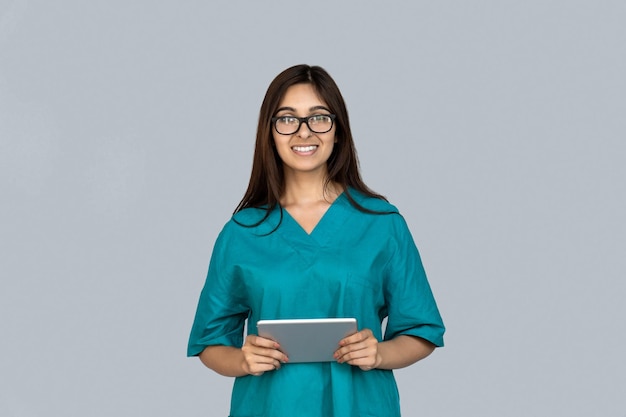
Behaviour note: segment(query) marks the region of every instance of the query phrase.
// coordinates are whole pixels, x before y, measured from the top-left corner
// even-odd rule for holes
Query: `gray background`
[[[269,81],[284,68],[299,63],[320,64],[334,76],[347,100],[365,180],[400,208],[414,233],[448,329],[445,347],[423,362],[397,373],[405,416],[626,416],[625,304],[626,120],[626,3],[618,1],[267,2],[0,0],[0,416],[226,416],[232,380],[207,371],[196,359],[185,359],[186,341],[215,237],[243,194],[249,176],[258,110]]]

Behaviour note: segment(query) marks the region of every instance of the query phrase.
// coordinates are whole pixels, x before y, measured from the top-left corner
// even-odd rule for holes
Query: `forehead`
[[[311,84],[296,84],[291,86],[287,89],[280,102],[278,107],[291,107],[300,110],[306,110],[312,107],[323,105],[326,106],[326,104],[317,93]]]

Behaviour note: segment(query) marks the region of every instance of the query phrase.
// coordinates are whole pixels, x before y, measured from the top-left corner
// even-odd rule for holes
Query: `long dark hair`
[[[387,201],[385,197],[374,192],[364,183],[360,175],[358,159],[351,132],[347,109],[340,90],[327,71],[318,66],[296,65],[281,72],[270,84],[261,106],[258,124],[252,170],[247,191],[235,210],[234,214],[246,208],[262,208],[267,210],[266,215],[255,226],[264,221],[273,209],[280,205],[280,198],[285,188],[283,164],[273,144],[272,127],[271,120],[288,88],[297,84],[310,84],[336,117],[335,121],[336,127],[334,149],[327,162],[328,174],[325,186],[332,182],[339,184],[344,190],[344,194],[352,205],[363,212],[380,213],[368,209],[357,203],[349,192],[351,188],[365,195]]]

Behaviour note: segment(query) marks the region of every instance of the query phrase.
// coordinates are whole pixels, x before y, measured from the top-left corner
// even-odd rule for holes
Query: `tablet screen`
[[[333,354],[337,350],[339,341],[357,331],[357,323],[355,318],[330,318],[326,319],[299,319],[277,320],[262,320],[256,323],[259,336],[277,341],[281,346],[280,350],[284,352],[289,358],[289,363],[308,362],[321,362],[334,361]]]

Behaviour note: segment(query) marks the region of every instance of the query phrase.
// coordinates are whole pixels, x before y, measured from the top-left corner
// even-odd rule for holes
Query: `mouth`
[[[293,147],[291,149],[295,152],[299,154],[310,154],[316,151],[318,147],[317,145],[305,145],[303,146],[291,146]]]

